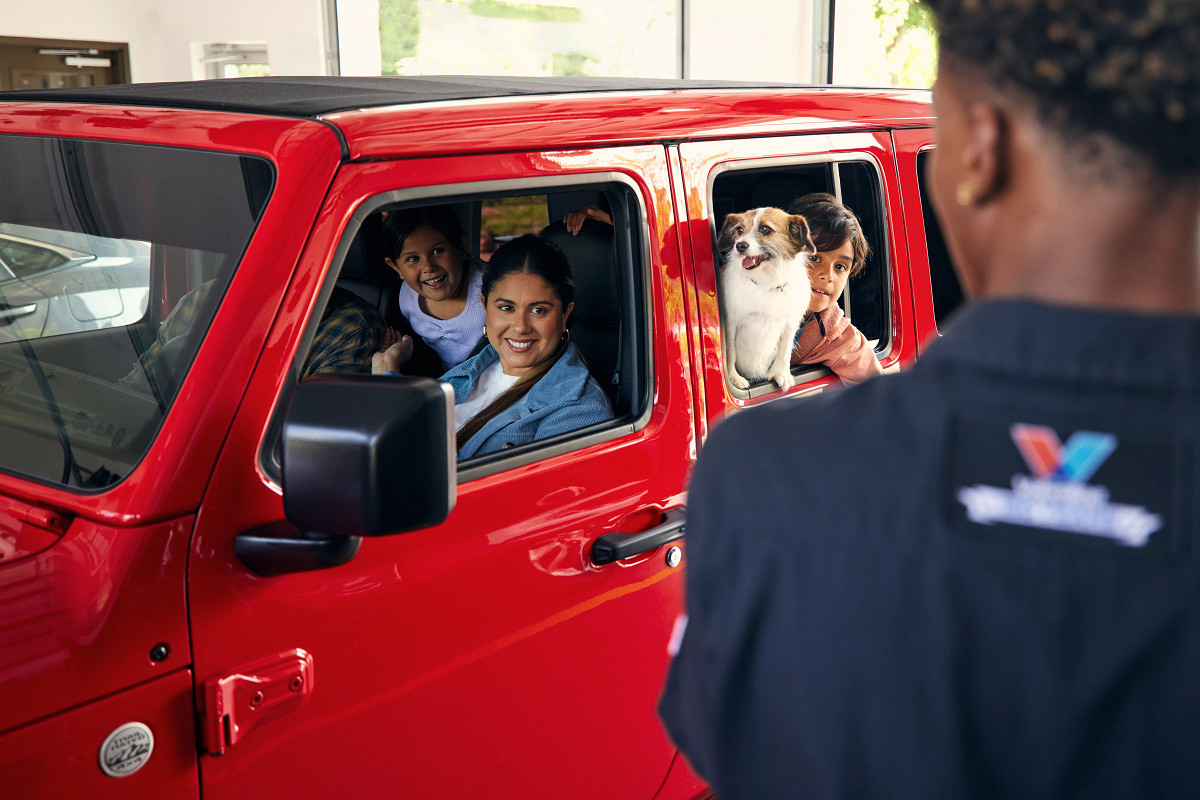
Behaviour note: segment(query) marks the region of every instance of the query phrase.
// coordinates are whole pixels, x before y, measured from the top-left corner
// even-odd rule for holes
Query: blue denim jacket
[[[518,401],[492,419],[464,444],[459,453],[460,460],[477,455],[483,455],[612,419],[613,415],[607,396],[586,368],[575,345],[571,343],[553,367]],[[489,345],[479,353],[445,373],[441,379],[452,385],[457,403],[467,399],[483,371],[499,359],[497,351]]]

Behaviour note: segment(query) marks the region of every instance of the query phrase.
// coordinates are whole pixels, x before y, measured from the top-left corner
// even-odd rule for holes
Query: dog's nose
[[[735,244],[735,248],[738,253],[744,253],[748,248],[748,243],[744,241],[740,241]]]

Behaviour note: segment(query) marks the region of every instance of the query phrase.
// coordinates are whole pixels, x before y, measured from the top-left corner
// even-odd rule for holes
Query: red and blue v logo
[[[1089,431],[1076,431],[1063,446],[1055,431],[1049,427],[1018,423],[1011,426],[1010,435],[1033,475],[1038,478],[1076,483],[1085,483],[1117,447],[1117,437],[1112,434]]]

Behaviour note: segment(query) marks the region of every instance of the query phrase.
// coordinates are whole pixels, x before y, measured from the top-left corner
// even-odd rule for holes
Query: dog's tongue
[[[747,256],[743,258],[741,265],[744,269],[751,269],[756,266],[758,262],[754,257]]]

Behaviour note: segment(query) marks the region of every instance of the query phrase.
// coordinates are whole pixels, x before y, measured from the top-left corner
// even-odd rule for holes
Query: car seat
[[[618,270],[614,250],[614,226],[587,218],[578,235],[572,235],[562,221],[551,223],[539,235],[554,243],[565,253],[572,268],[575,282],[575,306],[570,322],[571,336],[584,358],[592,375],[608,395],[618,416],[623,410],[618,401],[620,382],[620,358],[622,342],[622,316],[617,283]]]
[[[381,216],[377,214],[367,217],[351,243],[336,284],[350,290],[379,310],[388,324],[395,324],[389,313],[398,313],[397,299],[400,283],[399,277],[384,264],[381,241]]]

